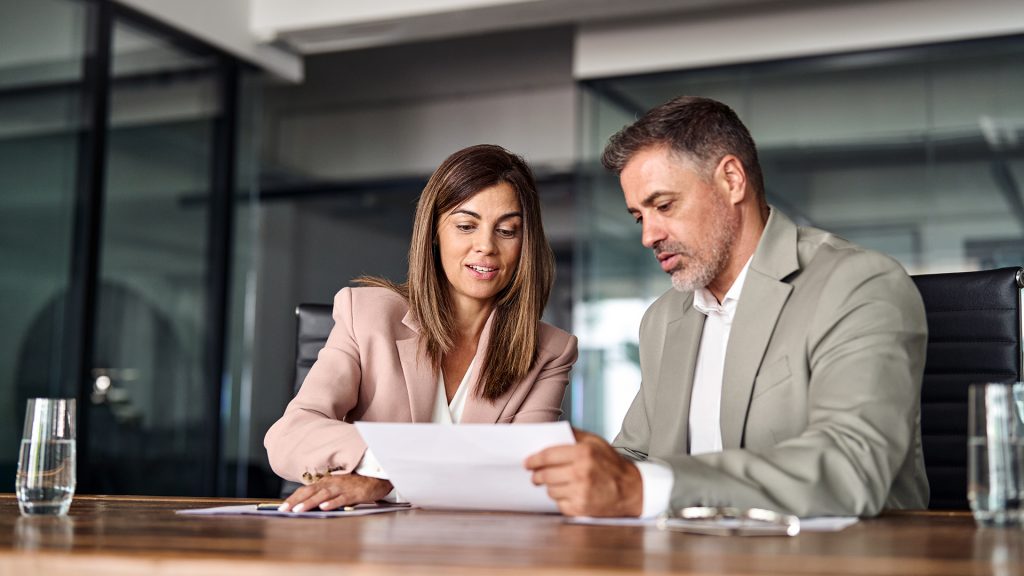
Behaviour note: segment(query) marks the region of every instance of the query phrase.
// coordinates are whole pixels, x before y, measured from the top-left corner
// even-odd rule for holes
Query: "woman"
[[[278,476],[307,482],[282,505],[283,510],[333,509],[346,504],[376,501],[393,489],[351,422],[358,421],[465,423],[509,423],[557,420],[570,369],[577,356],[577,338],[540,320],[554,278],[553,256],[542,227],[538,195],[531,171],[521,158],[497,146],[477,145],[455,152],[433,173],[419,199],[410,248],[408,282],[398,285],[379,278],[361,278],[362,288],[344,288],[334,297],[334,328],[295,398],[264,438],[271,465]]]

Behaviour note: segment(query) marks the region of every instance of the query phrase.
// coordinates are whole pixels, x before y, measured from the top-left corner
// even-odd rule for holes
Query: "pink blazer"
[[[303,473],[351,472],[360,461],[367,447],[352,424],[356,421],[430,422],[437,389],[437,378],[419,343],[418,325],[404,300],[390,290],[375,287],[343,288],[335,297],[333,312],[335,325],[300,389],[279,420],[268,430],[264,442],[272,469],[283,478],[300,482]],[[557,421],[570,370],[577,357],[577,337],[545,323],[540,324],[538,357],[527,375],[493,402],[483,399],[476,392],[478,370],[473,373],[461,423],[507,423]],[[478,347],[486,349],[492,319],[487,321]]]

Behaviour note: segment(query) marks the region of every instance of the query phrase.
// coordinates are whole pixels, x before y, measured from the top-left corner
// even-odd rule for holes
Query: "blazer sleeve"
[[[806,351],[795,352],[808,359],[810,371],[808,394],[808,424],[803,433],[757,453],[743,448],[693,456],[680,455],[663,458],[673,469],[675,480],[671,501],[672,508],[696,505],[723,505],[766,508],[802,515],[875,515],[884,507],[891,485],[914,442],[927,333],[923,304],[911,280],[898,265],[879,255],[861,252],[840,262],[824,288],[806,343]]]
[[[562,414],[561,405],[569,379],[569,373],[578,356],[578,340],[576,336],[558,331],[563,338],[553,342],[554,353],[548,352],[545,347],[537,357],[542,364],[530,390],[513,419],[512,423],[529,423],[557,421]]]
[[[344,421],[345,417],[357,405],[361,380],[360,350],[355,337],[352,308],[352,289],[344,288],[335,295],[333,311],[334,326],[325,344],[295,397],[288,405],[282,417],[268,430],[264,441],[270,464],[275,473],[286,479],[301,482],[303,473],[348,473],[354,470],[366,449],[366,445],[352,424]]]

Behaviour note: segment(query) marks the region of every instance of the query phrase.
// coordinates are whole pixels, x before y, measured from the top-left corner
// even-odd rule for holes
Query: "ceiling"
[[[484,0],[456,2],[435,1],[416,4],[417,9],[407,8],[404,14],[394,9],[395,2],[381,2],[381,8],[376,12],[364,5],[348,14],[339,12],[337,6],[325,8],[318,15],[315,10],[292,9],[274,14],[276,0],[265,0],[253,6],[265,6],[266,17],[255,16],[254,32],[264,40],[303,54],[339,51],[520,29],[560,25],[589,23],[666,15],[691,15],[695,17],[744,9],[756,6],[761,9],[774,5],[806,4],[806,0],[603,0]],[[311,2],[310,7],[315,8],[324,4]]]

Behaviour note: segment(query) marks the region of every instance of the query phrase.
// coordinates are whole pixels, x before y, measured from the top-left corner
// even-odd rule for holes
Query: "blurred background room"
[[[897,258],[913,274],[1024,265],[1024,3],[1019,0],[349,0],[0,0],[0,492],[12,492],[25,400],[35,396],[79,398],[79,493],[270,496],[279,490],[261,442],[293,393],[296,304],[326,302],[353,278],[368,273],[403,281],[415,199],[433,168],[454,150],[475,143],[496,143],[524,156],[535,170],[559,273],[545,319],[580,336],[580,351],[564,407],[571,423],[612,438],[638,386],[637,331],[644,308],[671,285],[640,241],[640,229],[626,212],[617,182],[597,162],[607,137],[654,105],[680,94],[711,96],[735,108],[758,142],[770,202],[802,224],[819,226]]]

